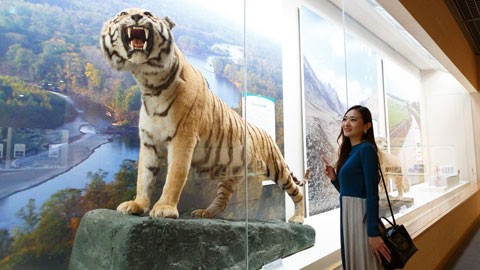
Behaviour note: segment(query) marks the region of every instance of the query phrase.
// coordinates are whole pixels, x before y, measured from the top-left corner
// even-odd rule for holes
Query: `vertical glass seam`
[[[301,21],[302,15],[301,8],[298,8],[297,11],[298,35],[299,60],[300,70],[299,68],[300,76],[300,80],[299,84],[300,84],[301,100],[300,104],[301,108],[301,121],[302,129],[303,163],[303,168],[302,175],[308,167],[307,151],[306,138],[306,131],[305,108],[305,100],[304,77],[304,69],[303,52],[303,48],[301,28]],[[309,207],[308,184],[307,182],[304,186],[304,197],[305,213],[305,217],[310,217],[309,211],[310,211]]]
[[[342,0],[342,20],[343,34],[344,54],[344,64],[345,72],[344,70],[345,76],[345,87],[346,100],[347,108],[351,107],[350,106],[348,98],[348,81],[347,62],[346,42],[346,34],[345,19],[344,0]]]
[[[244,82],[243,86],[244,96],[245,97],[243,101],[244,102],[245,130],[244,129],[245,134],[244,149],[245,149],[244,154],[244,158],[245,162],[244,166],[245,174],[245,262],[246,268],[244,269],[249,269],[248,259],[248,168],[248,159],[247,161],[248,155],[248,148],[247,144],[248,136],[247,110],[247,106],[246,102],[247,98],[247,47],[247,22],[246,18],[247,10],[247,0],[244,0],[244,31],[243,35],[244,41],[243,39],[244,45],[243,43],[244,48],[243,52],[244,62]]]
[[[381,81],[382,85],[383,101],[384,121],[386,142],[387,144],[387,152],[391,154],[390,144],[389,123],[388,119],[387,100],[387,96],[385,84],[384,62],[383,58],[380,60],[381,66]]]
[[[473,99],[475,94],[474,93],[470,93],[469,95],[468,102],[470,106],[469,112],[470,114],[470,119],[471,129],[474,133],[471,133],[471,138],[473,142],[473,158],[474,156],[473,164],[468,164],[469,157],[468,149],[469,149],[468,145],[467,132],[465,129],[465,148],[467,151],[466,156],[467,154],[467,166],[472,165],[475,169],[472,181],[468,178],[467,179],[467,181],[473,182],[475,182],[474,181],[478,183],[477,177],[478,171],[476,167],[478,157],[477,156],[476,150],[477,150],[475,146],[477,142],[476,143],[475,134],[475,127],[473,109]],[[470,168],[467,168],[467,176],[470,174]]]

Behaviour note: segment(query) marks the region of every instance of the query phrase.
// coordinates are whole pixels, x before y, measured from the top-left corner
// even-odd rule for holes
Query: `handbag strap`
[[[393,228],[395,226],[391,221],[384,217],[381,217],[381,219],[383,219],[389,223],[391,225],[392,225]]]
[[[378,166],[379,170],[382,180],[385,191],[385,192],[387,199],[393,222],[393,224],[390,222],[388,223],[392,224],[392,226],[395,226],[396,224],[395,217],[394,219],[394,214],[392,209],[390,200],[389,199],[388,191],[386,187],[386,185],[383,174],[381,168],[379,160],[378,161]],[[387,218],[386,220],[388,221]]]

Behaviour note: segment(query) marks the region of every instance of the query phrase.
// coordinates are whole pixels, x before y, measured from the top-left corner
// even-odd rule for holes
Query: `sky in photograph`
[[[259,1],[255,0],[247,0],[246,2],[247,14],[246,19],[248,27],[246,31],[252,31],[275,41],[280,42],[282,38],[282,27],[281,23],[282,11],[282,1],[274,0],[263,0]],[[243,26],[245,19],[244,14],[245,0],[184,0],[186,5],[190,5],[194,6],[201,12],[205,12],[212,13],[224,20],[223,23],[233,23]]]
[[[301,18],[301,29],[302,51],[305,56],[314,70],[316,75],[320,80],[333,86],[337,92],[342,103],[346,105],[347,100],[345,88],[345,71],[344,36],[343,30],[340,25],[336,25],[332,23],[305,7],[302,7]],[[349,106],[361,103],[370,97],[377,87],[377,60],[375,51],[370,48],[360,41],[347,34],[346,39],[348,88],[349,96]]]

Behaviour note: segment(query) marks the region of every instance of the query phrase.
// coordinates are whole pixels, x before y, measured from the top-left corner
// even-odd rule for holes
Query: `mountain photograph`
[[[308,192],[309,214],[316,215],[339,207],[338,192],[323,173],[324,164],[320,157],[323,155],[334,167],[338,157],[338,149],[341,139],[337,141],[340,134],[343,115],[349,107],[356,105],[368,106],[372,114],[374,125],[376,125],[379,113],[379,98],[377,86],[377,57],[375,51],[353,36],[346,32],[344,41],[343,29],[319,15],[313,12],[306,7],[302,7],[301,18],[301,35],[303,59],[303,78],[306,132],[305,137],[305,145],[307,157],[307,166],[311,171],[311,179],[308,183]]]

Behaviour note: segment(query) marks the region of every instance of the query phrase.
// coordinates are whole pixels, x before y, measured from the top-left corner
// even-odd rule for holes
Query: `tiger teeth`
[[[129,45],[131,50],[135,49],[134,48],[133,44],[133,40],[131,40]]]
[[[145,34],[145,38],[148,39],[149,34],[149,30],[145,28],[144,30]]]
[[[127,30],[128,37],[130,40],[131,36],[131,29],[132,31],[131,27],[128,27]]]
[[[147,46],[147,41],[145,41],[143,46],[143,50],[146,50]]]

